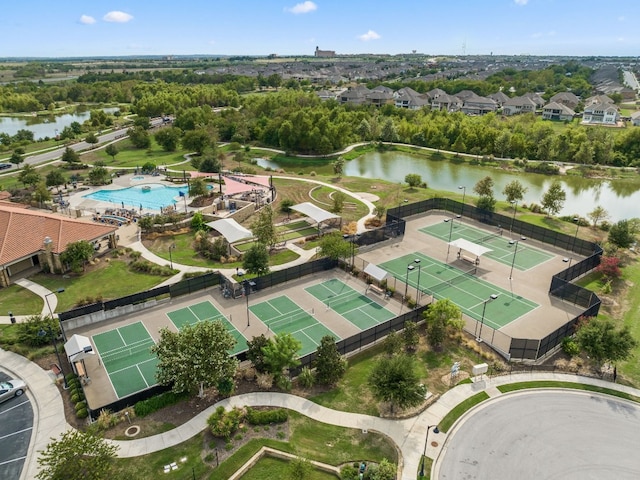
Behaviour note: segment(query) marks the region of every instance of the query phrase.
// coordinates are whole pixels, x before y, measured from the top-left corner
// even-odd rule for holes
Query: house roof
[[[63,252],[68,244],[81,240],[92,241],[117,231],[117,227],[94,223],[81,220],[71,219],[48,213],[4,205],[0,205],[0,265],[7,265],[44,249],[44,239],[48,236],[52,241],[52,252],[58,254]]]
[[[515,97],[510,99],[504,103],[504,107],[511,106],[524,106],[526,105],[531,106],[535,108],[536,106],[536,102],[534,102],[531,98],[524,96],[520,96],[522,97]]]
[[[504,103],[509,100],[510,97],[505,94],[504,92],[500,91],[489,95],[488,94],[488,98],[490,98],[494,100],[499,103]]]
[[[543,107],[543,111],[553,110],[557,110],[561,111],[562,114],[571,115],[575,115],[575,111],[574,111],[566,105],[555,102],[550,102],[550,103],[546,105]]]

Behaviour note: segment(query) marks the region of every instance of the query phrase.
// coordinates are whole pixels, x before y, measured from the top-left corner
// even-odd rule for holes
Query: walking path
[[[569,374],[549,373],[522,373],[491,378],[456,386],[445,393],[432,405],[420,414],[409,419],[395,420],[333,410],[294,395],[271,392],[259,392],[234,396],[223,400],[205,410],[184,424],[167,432],[153,436],[129,441],[109,441],[119,447],[118,456],[126,458],[153,453],[179,444],[195,436],[206,428],[206,420],[219,405],[229,408],[235,406],[270,406],[291,409],[323,423],[383,433],[395,443],[401,453],[399,461],[403,480],[415,480],[422,456],[428,426],[437,425],[453,407],[481,391],[487,392],[493,399],[502,395],[496,387],[509,383],[540,380],[551,380],[586,384],[613,389],[640,397],[640,390],[593,378]],[[29,452],[21,479],[34,479],[38,467],[37,462],[38,452],[47,446],[48,442],[70,428],[65,419],[62,401],[58,388],[54,385],[52,375],[21,356],[0,349],[0,365],[11,374],[25,380],[29,386],[28,394],[34,401],[34,427]],[[438,446],[427,445],[427,457],[436,458],[442,449],[446,434],[441,432],[437,434],[431,431],[429,437]]]

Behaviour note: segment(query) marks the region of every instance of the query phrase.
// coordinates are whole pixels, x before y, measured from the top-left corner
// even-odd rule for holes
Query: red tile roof
[[[0,265],[6,265],[33,254],[43,249],[45,236],[51,238],[53,252],[58,254],[64,251],[68,244],[81,240],[93,241],[111,233],[115,231],[116,227],[92,223],[81,220],[71,219],[48,213],[0,204]]]

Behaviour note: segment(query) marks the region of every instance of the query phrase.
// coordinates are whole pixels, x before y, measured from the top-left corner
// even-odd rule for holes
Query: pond
[[[36,140],[47,137],[53,138],[66,127],[71,125],[74,121],[81,124],[90,118],[90,110],[78,110],[72,114],[25,117],[0,117],[0,133],[5,133],[11,136],[15,135],[18,131],[24,129],[32,131]],[[119,110],[118,107],[102,108],[106,113],[111,114]]]
[[[350,176],[384,180],[401,183],[409,173],[418,173],[431,189],[463,193],[474,196],[473,187],[481,179],[488,175],[494,180],[494,191],[497,199],[504,200],[502,192],[506,184],[515,179],[519,180],[527,189],[523,203],[540,203],[543,195],[555,179],[560,180],[566,193],[566,201],[559,215],[579,215],[583,218],[599,204],[609,212],[611,222],[640,216],[640,182],[629,180],[610,180],[588,179],[571,176],[550,176],[530,173],[503,171],[498,169],[453,162],[446,160],[435,160],[398,152],[370,152],[345,163],[344,176]],[[289,172],[305,166],[304,160],[295,166],[290,163],[282,166],[272,160],[256,159],[260,167],[283,168]],[[460,185],[466,187],[464,191],[459,190]],[[315,165],[316,171],[324,170]]]

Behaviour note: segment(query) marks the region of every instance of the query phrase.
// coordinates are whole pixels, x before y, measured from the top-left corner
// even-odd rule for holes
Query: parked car
[[[12,167],[12,164],[10,163],[0,163],[0,170],[8,169]]]
[[[26,383],[21,380],[12,380],[14,379],[4,382],[0,382],[0,403],[5,401],[11,398],[20,396],[26,391],[27,387]]]

